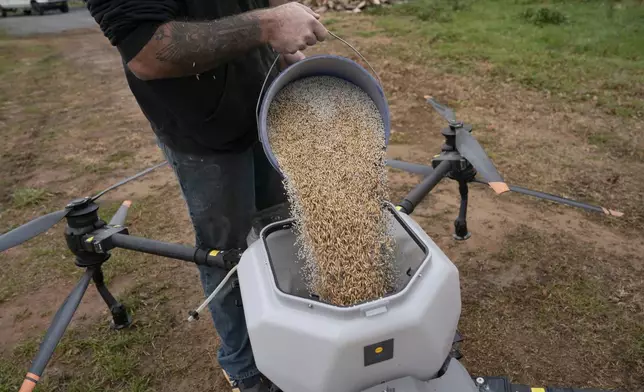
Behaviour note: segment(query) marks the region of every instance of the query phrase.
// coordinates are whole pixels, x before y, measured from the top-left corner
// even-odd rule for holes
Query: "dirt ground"
[[[353,33],[371,29],[369,17],[345,17],[333,27],[358,47],[376,68],[383,81],[393,117],[393,134],[389,157],[427,163],[440,149],[442,120],[424,103],[423,96],[431,95],[455,108],[459,118],[474,125],[474,132],[509,183],[571,197],[625,212],[623,219],[600,216],[514,194],[495,195],[484,186],[471,185],[468,224],[473,238],[463,243],[450,239],[459,204],[457,184],[445,180],[415,212],[414,217],[460,268],[463,305],[460,330],[464,336],[464,364],[473,375],[507,375],[517,383],[625,389],[644,392],[644,195],[642,121],[608,115],[585,103],[575,103],[483,76],[441,74],[430,65],[388,56],[391,39],[377,35],[367,38]],[[28,50],[2,43],[4,53],[19,51],[21,64],[0,81],[4,99],[0,111],[2,181],[0,190],[2,232],[43,213],[55,210],[72,198],[97,192],[115,181],[162,160],[151,131],[125,84],[119,56],[99,32],[91,30],[57,36],[23,39],[38,48]],[[216,363],[217,336],[208,317],[189,325],[186,312],[203,300],[195,267],[178,262],[118,251],[105,267],[109,288],[134,311],[135,327],[132,331],[110,332],[107,328],[108,313],[96,292],[91,288],[48,370],[43,390],[223,391],[227,388]],[[62,224],[44,235],[0,255],[0,357],[8,359],[0,366],[0,390],[15,390],[51,317],[82,272],[75,267],[62,238]],[[109,195],[102,202],[106,214],[113,212],[123,198],[131,198],[135,204],[128,219],[132,234],[191,244],[192,232],[179,190],[170,170],[166,167]],[[391,200],[397,202],[418,180],[418,176],[394,171],[390,173]],[[616,143],[602,148],[587,142],[588,135],[609,130],[619,141],[636,134],[635,143]],[[332,39],[315,50],[358,58],[339,42]],[[15,195],[26,189],[44,190],[33,200],[19,204]]]

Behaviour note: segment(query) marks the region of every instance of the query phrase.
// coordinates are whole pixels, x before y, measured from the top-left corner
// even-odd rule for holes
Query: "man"
[[[88,8],[104,34],[117,49],[122,57],[127,81],[139,105],[151,124],[159,145],[176,174],[195,230],[197,246],[218,249],[245,248],[254,213],[286,202],[280,176],[269,164],[257,139],[255,108],[262,84],[277,53],[283,55],[284,66],[304,58],[303,49],[325,39],[327,31],[318,20],[319,16],[303,5],[282,0],[88,0]],[[234,387],[242,391],[267,391],[276,389],[259,372],[255,365],[247,332],[239,291],[229,284],[209,306],[221,343],[218,360]],[[204,291],[209,295],[227,272],[220,269],[198,266]]]

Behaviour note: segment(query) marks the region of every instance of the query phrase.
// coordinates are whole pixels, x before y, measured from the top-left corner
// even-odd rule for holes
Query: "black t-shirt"
[[[258,139],[255,109],[261,86],[275,57],[273,50],[265,44],[225,64],[197,76],[142,81],[125,66],[152,37],[159,25],[172,20],[212,20],[270,6],[267,0],[88,0],[88,9],[111,44],[117,47],[122,57],[127,81],[138,103],[160,140],[173,149],[190,153],[228,152],[244,150]],[[270,77],[275,77],[276,71]]]

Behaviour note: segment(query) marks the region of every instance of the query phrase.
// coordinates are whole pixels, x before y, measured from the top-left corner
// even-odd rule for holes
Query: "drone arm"
[[[228,270],[238,263],[241,257],[242,251],[237,249],[233,249],[224,251],[216,250],[207,250],[199,248],[170,243],[123,234],[115,234],[110,237],[111,242],[110,248],[121,248],[185,261],[222,268]]]
[[[88,287],[90,281],[94,272],[94,268],[88,268],[75,287],[66,299],[55,315],[36,356],[31,366],[19,391],[22,392],[29,392],[33,391],[61,338],[69,324]]]
[[[412,173],[421,175],[426,176],[432,173],[434,169],[430,166],[402,161],[398,160],[388,159],[386,161],[386,165],[396,169],[406,171]]]
[[[415,208],[426,196],[447,174],[451,169],[451,161],[446,161],[441,162],[428,176],[424,178],[422,182],[412,189],[402,202],[398,204],[398,209],[407,214],[411,214]]]

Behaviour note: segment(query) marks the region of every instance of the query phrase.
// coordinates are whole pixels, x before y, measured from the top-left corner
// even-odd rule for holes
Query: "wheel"
[[[3,9],[1,11],[2,17],[6,17],[7,15],[7,10]]]
[[[44,14],[44,9],[39,6],[37,2],[33,1],[31,3],[32,12],[42,15]]]
[[[62,13],[66,13],[70,10],[69,9],[68,3],[63,3],[65,4],[61,5],[60,10]]]

